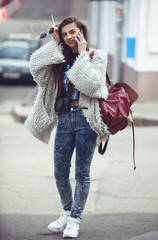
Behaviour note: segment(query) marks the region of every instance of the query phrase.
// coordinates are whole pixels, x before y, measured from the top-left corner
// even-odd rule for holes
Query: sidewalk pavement
[[[138,102],[134,103],[132,107],[131,107],[133,110],[134,121],[136,126],[158,126],[158,101],[145,102],[141,102],[137,101]]]

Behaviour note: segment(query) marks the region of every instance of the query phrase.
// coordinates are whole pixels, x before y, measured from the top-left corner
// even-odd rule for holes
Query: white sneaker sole
[[[73,234],[73,236],[69,234],[63,234],[63,239],[68,239],[77,238],[79,234],[78,232],[78,234],[74,236]]]
[[[62,233],[64,230],[66,226],[65,227],[58,229],[52,229],[48,227],[47,228],[50,232],[55,233]]]

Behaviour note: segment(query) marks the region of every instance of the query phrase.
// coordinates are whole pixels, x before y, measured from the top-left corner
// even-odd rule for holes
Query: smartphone
[[[81,28],[80,32],[83,36],[83,30]],[[76,38],[80,41],[79,37]]]
[[[80,31],[80,32],[83,36],[84,35],[83,30],[82,28]]]

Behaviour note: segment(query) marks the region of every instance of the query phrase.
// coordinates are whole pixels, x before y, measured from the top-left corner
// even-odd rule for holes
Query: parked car
[[[0,44],[0,83],[5,84],[18,84],[35,84],[30,73],[29,66],[29,62],[31,51],[32,51],[30,46],[31,45],[26,42],[14,41],[5,41],[1,43]]]
[[[37,49],[41,46],[42,46],[42,41],[32,34],[26,33],[10,33],[7,38],[7,40],[23,41],[24,41],[28,42],[31,46],[32,50],[33,51]]]

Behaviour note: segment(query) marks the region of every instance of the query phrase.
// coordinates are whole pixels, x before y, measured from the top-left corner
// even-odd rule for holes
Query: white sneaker
[[[80,218],[75,218],[69,217],[68,220],[67,225],[63,233],[63,238],[77,238],[79,233],[80,222],[81,222]]]
[[[64,211],[62,216],[57,220],[53,222],[50,223],[47,228],[48,228],[48,230],[54,233],[58,233],[62,232],[65,228],[67,224],[68,219],[70,215],[71,211]]]

